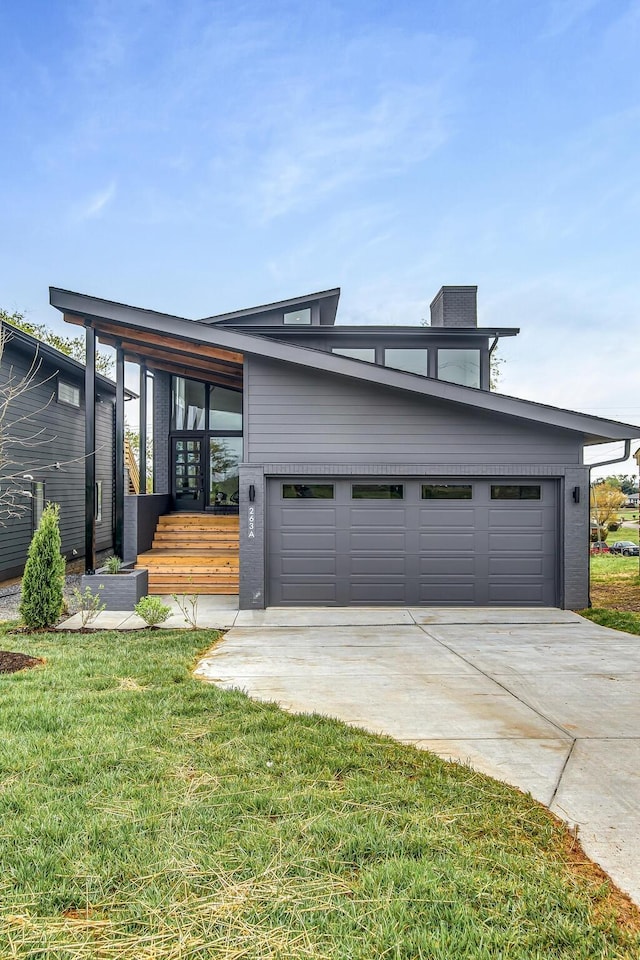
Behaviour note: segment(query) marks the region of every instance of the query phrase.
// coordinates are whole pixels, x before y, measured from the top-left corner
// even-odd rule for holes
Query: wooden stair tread
[[[177,512],[159,517],[151,549],[137,556],[136,568],[147,568],[149,575],[149,594],[183,593],[187,595],[213,594],[228,595],[237,594],[239,587],[239,517],[196,513]]]

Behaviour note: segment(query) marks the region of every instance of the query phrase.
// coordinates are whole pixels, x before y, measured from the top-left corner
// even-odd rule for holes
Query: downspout
[[[589,469],[589,489],[591,490],[591,468],[610,465],[625,461],[630,457],[631,438],[624,441],[625,445],[623,455],[607,460],[590,464],[588,465]],[[589,575],[588,600],[588,605],[590,609],[592,605],[590,589],[591,583]],[[591,511],[589,508],[589,530],[591,526]],[[589,559],[589,568],[590,566],[590,557]]]
[[[607,460],[590,464],[587,465],[590,472],[592,468],[604,466],[622,462],[630,458],[631,439],[624,440],[625,446],[623,455]]]

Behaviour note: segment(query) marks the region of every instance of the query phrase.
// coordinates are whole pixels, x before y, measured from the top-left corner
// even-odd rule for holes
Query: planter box
[[[135,605],[140,599],[148,594],[148,569],[129,570],[125,568],[118,574],[107,574],[104,568],[100,568],[92,575],[83,575],[81,579],[81,592],[88,586],[93,594],[97,594],[107,610],[126,611],[133,611]]]

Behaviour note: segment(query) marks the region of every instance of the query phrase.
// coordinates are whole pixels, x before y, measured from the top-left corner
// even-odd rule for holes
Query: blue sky
[[[419,324],[441,284],[478,284],[480,323],[521,327],[521,337],[504,342],[501,392],[632,422],[640,422],[640,270],[640,0],[467,0],[292,2],[288,0],[59,0],[25,0],[0,6],[0,112],[4,143],[0,156],[0,306],[56,326],[58,317],[48,306],[49,284],[189,317],[198,317],[341,285],[341,322]]]

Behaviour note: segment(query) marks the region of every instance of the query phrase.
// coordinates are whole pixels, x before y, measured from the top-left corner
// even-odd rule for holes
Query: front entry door
[[[174,438],[172,442],[173,492],[176,510],[202,511],[205,506],[205,485],[203,451],[203,438]]]

